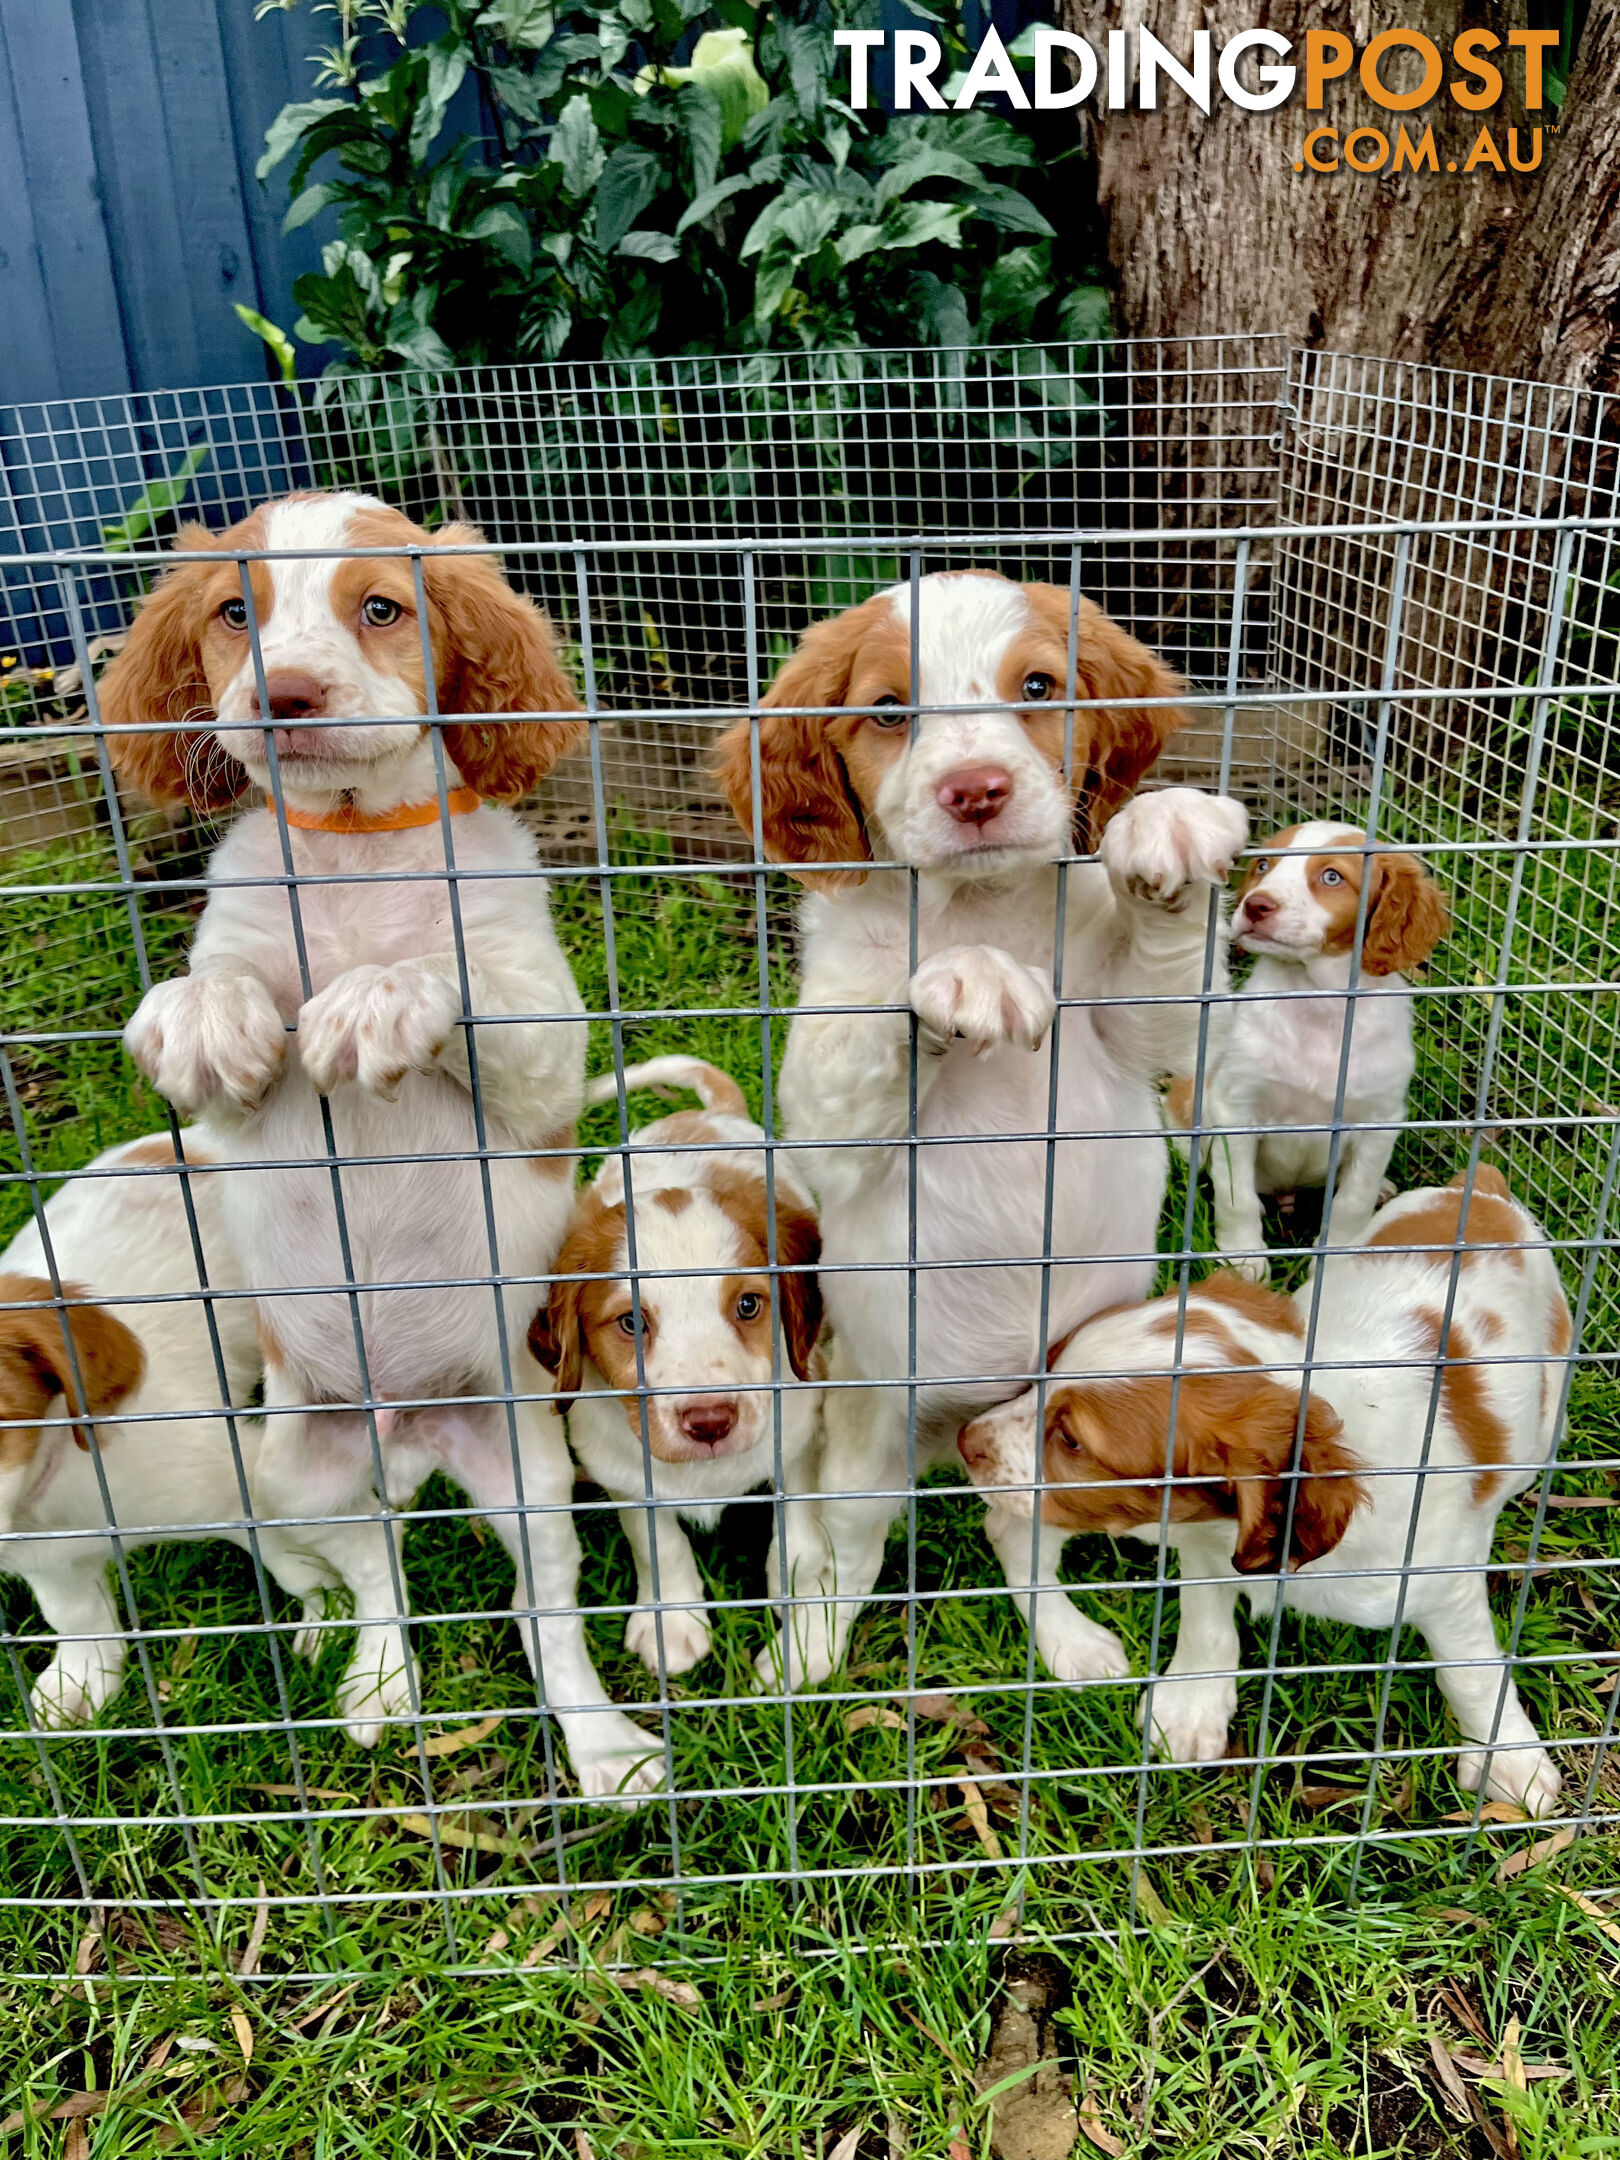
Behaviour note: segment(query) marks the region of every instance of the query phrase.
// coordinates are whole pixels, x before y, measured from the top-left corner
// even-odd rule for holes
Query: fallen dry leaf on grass
[[[691,1983],[677,1980],[652,1968],[644,1968],[628,1975],[620,1984],[635,1987],[645,1994],[652,1994],[684,2010],[694,2012],[702,2008],[703,1998],[699,1989]]]
[[[1511,1824],[1529,1821],[1528,1817],[1522,1806],[1493,1799],[1478,1809],[1478,1819],[1482,1822]],[[1446,1822],[1473,1823],[1476,1811],[1469,1807],[1447,1812],[1441,1819]]]
[[[1429,2049],[1436,2077],[1441,2087],[1448,2111],[1457,2120],[1465,2122],[1471,2119],[1471,2110],[1466,2089],[1452,2057],[1439,2038],[1431,2032],[1429,2039]]]
[[[490,1737],[503,1724],[503,1714],[496,1713],[471,1726],[435,1735],[423,1742],[423,1753],[432,1758],[447,1757],[479,1744]]]
[[[1002,1941],[1016,1939],[1020,1929],[1020,1908],[1015,1902],[1003,1909],[991,1923],[988,1933],[991,1940]]]
[[[270,1911],[264,1879],[260,1879],[257,1886],[258,1902],[248,1941],[237,1967],[238,1976],[244,1978],[252,1977],[258,1972],[260,1957],[269,1926]]]
[[[1573,1843],[1575,1835],[1574,1828],[1566,1827],[1535,1843],[1510,1854],[1500,1861],[1495,1870],[1495,1878],[1498,1882],[1505,1881],[1552,1857]]]
[[[82,2122],[74,2122],[69,2128],[62,2150],[62,2160],[89,2160],[90,2150],[89,2138]]]
[[[1094,2146],[1118,2160],[1118,2156],[1123,2155],[1126,2149],[1122,2141],[1109,2131],[1102,2120],[1095,2095],[1088,2089],[1081,2098],[1078,2109],[1079,2128],[1086,2139]]]
[[[1004,1857],[999,1840],[989,1822],[988,1813],[979,1787],[972,1780],[961,1780],[959,1785],[964,1797],[966,1815],[982,1848],[990,1859],[998,1864],[1003,1862]]]
[[[305,1784],[301,1791],[305,1797],[352,1805],[359,1805],[359,1795],[352,1791]],[[299,1786],[287,1784],[261,1784],[246,1788],[268,1796],[297,1799],[301,1796]]]
[[[241,2007],[233,2007],[230,2012],[230,2022],[245,2064],[252,2062],[254,2048],[254,2031],[247,2013]]]
[[[591,2140],[583,2129],[576,2129],[574,2136],[574,2144],[576,2160],[595,2160],[594,2148]]]
[[[757,1999],[751,2006],[752,2011],[757,2014],[771,2013],[786,2008],[795,1998],[797,1991],[796,1985],[790,1985],[769,1997]]]
[[[440,1818],[437,1824],[436,1834],[440,1845],[505,1856],[532,1859],[539,1849],[535,1842],[484,1829],[473,1829]],[[399,1826],[414,1835],[429,1839],[435,1836],[434,1821],[425,1814],[411,1813],[391,1817]]]
[[[947,1723],[978,1738],[989,1738],[990,1729],[983,1719],[961,1705],[955,1697],[948,1694],[922,1694],[911,1698],[917,1716],[933,1722]]]
[[[1320,1810],[1349,1801],[1356,1801],[1365,1797],[1361,1789],[1323,1783],[1301,1785],[1296,1796],[1301,1805],[1310,1810]]]
[[[0,2121],[0,2136],[10,2136],[30,2123],[42,2121],[53,2122],[73,2121],[103,2111],[109,2103],[110,2094],[100,2091],[77,2093],[45,2110],[33,2114],[17,2110]]]
[[[828,2160],[854,2160],[861,2136],[861,2130],[858,2126],[843,2134],[828,2156]]]
[[[865,1704],[850,1710],[844,1718],[845,1731],[851,1735],[876,1726],[888,1729],[905,1730],[906,1719],[891,1708],[874,1704]]]
[[[1555,1886],[1559,1894],[1572,1903],[1584,1914],[1609,1938],[1620,1944],[1620,1926],[1608,1916],[1608,1908],[1566,1886]]]

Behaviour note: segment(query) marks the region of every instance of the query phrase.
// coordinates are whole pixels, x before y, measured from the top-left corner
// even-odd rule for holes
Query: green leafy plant
[[[339,232],[297,287],[300,338],[343,348],[342,368],[438,367],[481,362],[826,346],[1090,338],[1107,329],[1107,301],[1087,271],[1082,241],[1054,223],[1074,131],[1060,128],[1051,141],[987,112],[887,116],[851,110],[831,84],[834,27],[875,19],[875,0],[796,0],[758,12],[745,0],[623,0],[586,10],[534,0],[323,0],[337,36],[317,57],[317,98],[284,108],[267,132],[261,180],[292,157],[289,229],[335,210]],[[953,66],[965,57],[952,20],[935,24]],[[452,108],[469,117],[474,91],[481,129],[451,131]],[[298,0],[261,0],[260,14]]]

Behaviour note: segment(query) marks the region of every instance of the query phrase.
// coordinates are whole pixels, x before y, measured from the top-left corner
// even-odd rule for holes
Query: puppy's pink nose
[[[945,776],[937,790],[937,802],[954,819],[965,824],[981,825],[996,817],[1012,798],[1014,790],[1012,778],[1002,767],[987,763],[960,767]]]
[[[265,688],[271,718],[278,720],[308,719],[322,716],[326,708],[326,688],[316,677],[302,670],[276,670],[266,675]],[[256,717],[261,714],[256,692],[251,709]]]
[[[714,1445],[728,1437],[736,1425],[738,1412],[735,1400],[727,1398],[710,1398],[689,1403],[680,1410],[678,1422],[688,1438],[699,1444]]]
[[[1245,897],[1243,904],[1243,912],[1250,926],[1264,922],[1278,911],[1278,903],[1274,898],[1258,890]]]
[[[987,1440],[979,1421],[972,1421],[963,1426],[958,1435],[957,1446],[964,1463],[971,1468],[984,1463],[988,1453]]]

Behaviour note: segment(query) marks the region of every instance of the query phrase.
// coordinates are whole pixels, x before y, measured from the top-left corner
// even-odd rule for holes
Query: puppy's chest
[[[383,879],[374,885],[305,885],[299,889],[299,909],[309,984],[306,994],[295,939],[288,939],[271,989],[290,1019],[308,995],[319,993],[340,975],[360,966],[386,966],[453,949],[454,931],[446,890],[440,883],[390,883]]]
[[[1344,1067],[1348,1100],[1404,1087],[1410,1075],[1411,1051],[1403,1001],[1360,999],[1349,1023],[1349,1057],[1344,1063],[1348,1000],[1328,995],[1320,999],[1288,1001],[1256,996],[1244,1001],[1226,1062],[1262,1081],[1273,1100],[1302,1103],[1332,1102]]]

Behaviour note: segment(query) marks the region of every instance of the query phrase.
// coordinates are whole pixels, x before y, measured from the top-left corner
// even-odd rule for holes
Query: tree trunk
[[[1523,55],[1503,53],[1506,94],[1491,110],[1471,114],[1442,93],[1417,113],[1388,112],[1369,101],[1355,70],[1325,86],[1323,111],[1306,113],[1302,80],[1287,105],[1272,113],[1248,113],[1216,92],[1207,118],[1172,85],[1161,85],[1160,112],[1107,112],[1098,92],[1086,105],[1122,333],[1171,339],[1280,330],[1291,342],[1607,389],[1620,379],[1620,105],[1620,0],[1594,0],[1564,112],[1523,110]],[[1142,23],[1186,64],[1196,28],[1211,29],[1217,50],[1239,30],[1263,26],[1293,41],[1298,64],[1307,28],[1337,29],[1361,51],[1378,30],[1403,27],[1430,35],[1446,60],[1445,83],[1460,75],[1450,58],[1461,12],[1446,0],[1269,0],[1136,0],[1121,11],[1100,0],[1065,0],[1063,21],[1104,53],[1107,28]],[[1295,169],[1309,128],[1378,126],[1393,143],[1402,124],[1415,140],[1431,122],[1440,170],[1332,174]],[[1460,169],[1484,126],[1507,163],[1507,128],[1517,127],[1521,157],[1535,125],[1542,126],[1543,163],[1531,174]],[[1525,25],[1524,0],[1474,0],[1465,23],[1505,34]],[[1399,48],[1385,56],[1382,79],[1395,90],[1417,86],[1417,56]]]

